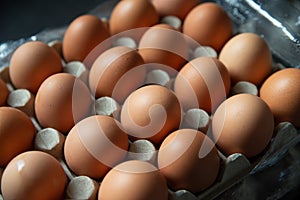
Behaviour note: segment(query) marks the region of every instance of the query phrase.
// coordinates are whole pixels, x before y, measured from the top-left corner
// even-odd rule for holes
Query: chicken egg
[[[292,123],[295,127],[300,128],[300,69],[294,68],[288,68],[279,71],[271,75],[263,84],[260,90],[260,96],[268,105],[272,111],[274,116],[277,123],[287,121]]]
[[[128,148],[128,136],[122,129],[120,123],[111,117],[108,116],[96,115],[84,119],[74,126],[66,137],[64,148],[64,156],[69,167],[78,175],[85,175],[96,179],[101,178],[114,166],[120,162],[125,158]]]
[[[240,81],[247,81],[259,86],[269,74],[271,70],[272,64],[272,56],[269,48],[266,42],[259,36],[253,33],[240,33],[232,38],[225,44],[220,53],[219,56],[220,61],[222,61],[228,70],[230,74],[233,85]]]
[[[62,66],[61,59],[57,52],[46,44],[42,42],[38,41],[32,41],[24,44],[17,48],[13,54],[10,63],[9,72],[11,81],[16,88],[20,88],[27,89],[31,92],[35,94],[44,80],[48,77],[54,74],[62,71]]]
[[[46,153],[38,151],[29,151],[18,155],[12,160],[8,164],[3,173],[3,176],[1,182],[1,187],[3,198],[8,200],[13,199],[34,200],[38,200],[42,199],[45,200],[62,199],[64,194],[65,188],[67,184],[67,178],[65,173],[59,162],[52,156]]]
[[[6,105],[6,103],[9,93],[9,91],[7,87],[5,82],[0,78],[0,106],[2,106]]]
[[[48,127],[56,129],[61,132],[66,134],[74,125],[77,122],[89,115],[92,103],[92,99],[88,88],[83,81],[70,74],[64,73],[59,73],[51,76],[46,79],[42,84],[37,93],[35,100],[35,110],[36,116],[41,126],[46,128]]]
[[[0,167],[5,167],[12,158],[19,154],[23,152],[31,149],[36,131],[30,119],[26,114],[19,110],[15,108],[7,107],[0,107]]]
[[[272,112],[268,106],[261,98],[251,94],[239,94],[231,97],[224,101],[217,109],[213,116],[212,123],[212,127],[213,137],[218,147],[226,156],[235,153],[241,153],[248,157],[252,157],[256,156],[264,150],[269,143],[273,134],[274,126],[274,120]]]
[[[100,186],[98,196],[98,200],[142,200],[155,200],[153,199],[162,200],[168,200],[168,189],[166,181],[157,168],[148,162],[136,160],[130,160],[122,163],[113,168],[104,178]]]

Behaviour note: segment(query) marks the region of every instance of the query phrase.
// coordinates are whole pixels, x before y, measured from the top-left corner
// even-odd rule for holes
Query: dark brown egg
[[[2,106],[6,105],[6,103],[9,93],[9,91],[7,87],[5,82],[0,78],[0,106]]]

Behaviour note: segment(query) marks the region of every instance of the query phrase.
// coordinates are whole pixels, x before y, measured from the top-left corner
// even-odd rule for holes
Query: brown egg
[[[300,69],[294,68],[287,68],[289,69],[284,69],[275,73],[268,78],[263,84],[260,90],[260,96],[268,105],[272,111],[274,116],[277,123],[287,121],[291,123],[298,128],[300,128]]]
[[[231,36],[233,31],[233,26],[231,20],[224,9],[217,4],[210,2],[202,3],[197,6],[190,11],[186,17],[183,26],[183,33],[189,36],[195,40],[201,45],[206,46],[210,46],[218,52],[226,42]]]
[[[123,160],[126,155],[128,147],[128,136],[123,131],[120,123],[111,117],[107,116],[96,115],[84,119],[73,127],[67,136],[64,147],[64,153],[67,164],[77,175],[85,175],[96,179],[101,178],[114,166]]]
[[[160,16],[170,16],[170,15],[179,17],[182,21],[186,16],[192,9],[194,7],[199,3],[199,0],[152,0],[152,2],[155,8]]]
[[[17,156],[8,164],[4,171],[1,183],[2,194],[4,199],[13,199],[34,200],[38,200],[42,199],[45,200],[62,199],[67,182],[67,178],[65,173],[59,162],[55,158],[48,154],[43,152],[37,151],[28,151]]]
[[[168,189],[166,181],[157,168],[151,164],[147,162],[137,160],[133,160],[124,162],[118,165],[109,172],[104,178],[100,186],[98,196],[98,200],[155,200],[168,200]]]
[[[89,77],[89,85],[92,92],[97,98],[101,97],[106,96],[112,97],[120,103],[122,103],[130,93],[142,85],[144,81],[146,74],[146,68],[141,66],[144,62],[140,54],[135,50],[128,47],[122,46],[117,46],[119,47],[114,47],[106,51],[97,58],[91,69]]]
[[[92,101],[90,93],[88,88],[83,81],[70,74],[64,73],[58,73],[47,78],[42,84],[37,93],[35,100],[35,110],[36,116],[41,126],[46,127],[44,128],[50,127],[56,129],[61,132],[66,134],[74,125],[74,124],[82,119],[88,115],[91,107]]]
[[[91,15],[82,15],[73,20],[71,24],[68,27],[64,35],[62,47],[63,54],[64,58],[67,62],[76,61],[84,61],[91,51],[98,45],[105,40],[110,37],[109,31],[105,25],[101,20],[101,19],[95,16]],[[90,69],[92,62],[96,59],[92,55],[92,61],[85,61],[87,67]],[[107,44],[100,45],[105,49],[109,45]],[[103,50],[99,50],[99,55]]]
[[[271,70],[272,64],[272,56],[269,48],[266,42],[262,38],[257,35],[253,33],[242,33],[237,35],[228,41],[223,48],[219,54],[219,58],[224,64],[228,70],[231,76],[232,83],[234,84],[240,81],[247,81],[252,83],[256,85],[260,85],[264,79],[268,76]]]
[[[118,3],[114,8],[111,14],[110,19],[110,31],[112,35],[128,30],[143,27],[149,27],[157,23],[159,19],[158,15],[154,7],[150,1],[144,0],[123,0]]]
[[[183,67],[177,76],[174,83],[174,90],[182,105],[185,110],[193,108],[199,108],[203,109],[207,112],[213,112],[221,102],[226,99],[230,89],[230,78],[229,73],[224,65],[218,59],[207,57],[199,57],[191,61]]]
[[[184,35],[170,26],[158,24],[148,29],[142,37],[139,44],[139,52],[143,58],[146,63],[157,63],[161,64],[166,65],[166,71],[171,75],[175,75],[187,61],[188,56],[189,48]]]
[[[9,91],[7,87],[5,82],[0,78],[0,106],[2,106],[6,105],[6,103],[9,93]]]
[[[229,155],[235,153],[241,153],[248,157],[254,157],[263,151],[269,143],[273,134],[274,126],[274,121],[272,113],[267,104],[259,97],[249,94],[240,94],[233,96],[226,100],[219,106],[214,114],[212,121],[212,126],[213,136],[219,149],[226,155]]]
[[[176,190],[185,189],[195,193],[199,192],[207,188],[213,184],[219,172],[220,160],[217,150],[213,142],[202,132],[191,129],[181,129],[170,134],[163,142],[158,152],[158,165],[161,173],[166,177],[168,184],[172,190]]]
[[[20,46],[13,54],[10,63],[10,67],[9,71],[11,80],[13,84],[16,88],[22,88],[27,89],[31,92],[35,94],[42,83],[45,79],[53,74],[57,73],[62,71],[61,59],[57,52],[46,44],[42,42],[38,41],[31,41],[33,42],[28,42]]]
[[[122,108],[121,113],[121,123],[128,134],[136,138],[145,138],[149,139],[152,143],[158,144],[171,132],[175,130],[180,126],[181,120],[181,109],[180,104],[177,98],[173,92],[166,88],[162,86],[156,85],[149,85],[141,88],[133,92],[126,100]]]
[[[29,150],[32,146],[36,130],[35,129],[30,119],[26,114],[19,110],[14,108],[6,107],[0,107],[0,167],[5,167],[11,159],[22,152]]]

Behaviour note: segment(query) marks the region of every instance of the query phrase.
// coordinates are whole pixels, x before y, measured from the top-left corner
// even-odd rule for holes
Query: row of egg
[[[150,198],[166,199],[167,193],[165,177],[170,188],[175,190],[184,188],[197,193],[211,185],[218,174],[220,160],[212,141],[202,133],[188,129],[175,130],[180,127],[182,112],[198,106],[213,114],[212,123],[212,136],[221,151],[227,155],[238,151],[250,157],[258,155],[266,146],[272,136],[274,124],[272,111],[277,122],[290,121],[299,128],[299,87],[299,70],[295,69],[282,70],[269,77],[261,87],[260,94],[264,101],[252,95],[236,95],[225,100],[231,85],[241,80],[248,81],[260,86],[271,70],[271,55],[267,46],[261,38],[253,34],[239,34],[228,41],[220,52],[219,59],[207,58],[196,58],[186,64],[189,46],[183,42],[188,37],[183,36],[171,27],[159,25],[153,28],[130,32],[130,36],[139,41],[139,51],[124,47],[109,48],[111,41],[107,40],[88,56],[91,50],[99,43],[91,30],[101,30],[101,37],[108,36],[102,31],[109,32],[99,19],[93,16],[85,15],[74,20],[66,31],[63,43],[63,56],[66,61],[82,60],[90,70],[88,85],[71,75],[61,73],[62,67],[58,54],[46,45],[40,42],[27,43],[17,49],[11,60],[10,67],[11,81],[16,88],[25,88],[36,94],[35,111],[39,123],[44,127],[52,127],[66,134],[67,138],[64,149],[67,164],[77,175],[87,175],[96,179],[101,178],[109,171],[100,188],[99,199],[112,199],[114,195],[122,195],[122,199],[127,195],[129,199],[139,198],[136,195],[143,199]],[[21,114],[15,110],[2,107],[1,122],[1,158],[6,158],[0,165],[4,168],[10,160],[18,154],[29,149],[35,131],[27,119],[17,119]],[[128,147],[128,137],[126,133],[130,133],[130,140],[146,137],[159,147],[158,160],[159,173],[156,167],[143,163],[125,162],[109,172],[110,168],[123,159]],[[123,105],[119,123],[109,117],[94,116],[88,117],[93,111],[93,99],[89,90],[97,97],[112,96]],[[157,67],[156,65],[137,67],[152,62],[163,64],[170,75],[176,77],[174,83],[174,92],[161,86],[151,85],[142,87],[147,71]],[[128,20],[128,12],[139,11],[147,17],[145,10],[137,9],[134,5],[153,5],[146,1],[123,0],[114,8],[109,25],[112,35],[114,25],[120,24],[125,27],[123,31],[129,28],[139,28],[136,24],[132,27],[127,26],[119,20]],[[9,181],[16,180],[9,175],[9,169],[15,172],[27,172],[24,164],[26,154],[22,154],[9,164],[12,168],[7,168],[3,181],[2,191],[9,200],[10,195],[26,195],[9,189]],[[212,15],[220,19],[229,19],[220,7],[211,3],[203,3],[193,9],[188,16],[194,14]],[[73,45],[69,49],[82,52],[92,41],[96,44],[82,57],[68,58],[68,44]],[[139,180],[121,172],[127,171],[134,173],[148,169],[154,171],[154,179],[144,176]],[[199,159],[199,149],[203,142],[209,150],[203,159]],[[127,6],[133,10],[125,11],[125,17],[114,12]],[[134,183],[145,184],[139,195],[135,190]],[[202,40],[200,44],[213,46],[218,52],[221,48]],[[211,7],[224,15],[212,14],[207,7]],[[129,176],[128,182],[117,185],[120,180],[128,180],[123,176]],[[135,15],[136,23],[146,19]],[[82,41],[78,41],[85,36],[85,31],[90,34]],[[156,45],[152,44],[160,38],[164,38]],[[151,38],[150,42],[144,40],[147,35]],[[3,87],[3,100],[7,90]],[[11,139],[14,130],[17,138]],[[158,22],[151,24],[143,24],[139,26],[150,26]],[[34,158],[34,151],[27,159]],[[216,41],[207,37],[205,41]],[[117,23],[112,22],[115,15]],[[206,33],[208,37],[216,34]],[[21,137],[20,133],[29,132]],[[184,24],[188,24],[187,16]],[[129,75],[122,80],[124,74]],[[10,125],[18,122],[18,126]],[[61,183],[66,184],[63,177]],[[47,173],[42,170],[40,175]],[[15,114],[10,118],[10,112]],[[230,35],[223,42],[229,40]],[[29,159],[28,163],[35,163]],[[212,30],[218,30],[215,26]],[[123,192],[111,192],[114,190]],[[262,127],[261,121],[265,122]],[[109,139],[108,144],[105,138]],[[165,31],[168,35],[164,36]]]

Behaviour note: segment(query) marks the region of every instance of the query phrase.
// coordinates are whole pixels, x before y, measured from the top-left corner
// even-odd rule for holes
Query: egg
[[[5,82],[0,78],[0,106],[2,106],[6,105],[6,103],[9,93],[9,91],[7,87]]]
[[[75,61],[85,61],[87,67],[90,68],[95,56],[89,57],[93,60],[85,60],[87,57],[98,45],[104,48],[104,49],[98,50],[97,55],[99,55],[102,51],[109,46],[109,44],[100,44],[110,37],[109,31],[101,19],[96,16],[85,14],[87,15],[82,15],[73,20],[70,24],[65,32],[62,44],[62,50],[64,59],[68,62]]]
[[[64,155],[68,166],[78,175],[85,175],[95,179],[103,178],[104,175],[113,167],[124,159],[126,155],[128,147],[128,136],[123,130],[119,122],[111,117],[107,116],[96,115],[84,119],[74,126],[66,137],[64,148]]]
[[[61,199],[63,198],[64,192],[67,182],[67,178],[65,173],[59,162],[55,158],[48,154],[43,152],[37,151],[29,151],[18,155],[8,164],[3,173],[1,184],[2,194],[4,199],[15,199],[34,200],[38,200],[42,199],[46,200]]]
[[[179,72],[175,80],[174,85],[174,90],[184,109],[186,110],[194,108],[199,108],[203,109],[207,112],[210,113],[215,110],[220,103],[225,100],[229,92],[230,88],[230,76],[228,71],[221,61],[215,58],[205,57],[199,57],[192,60],[183,67]]]
[[[188,57],[189,47],[185,39],[184,35],[170,26],[166,25],[159,24],[151,27],[145,32],[140,41],[139,46],[139,52],[143,58],[146,63],[154,63],[162,64],[166,66],[164,70],[168,72],[171,75],[175,75],[187,61]]]
[[[19,154],[23,152],[31,149],[36,131],[30,119],[26,114],[19,110],[15,108],[7,107],[0,107],[0,167],[5,167],[12,158]]]
[[[90,111],[92,103],[92,99],[88,88],[82,80],[70,74],[64,73],[58,73],[47,78],[42,84],[37,93],[35,100],[35,111],[37,119],[41,126],[46,128],[48,127],[56,129],[61,132],[65,134],[74,126],[74,124],[90,114]]]
[[[105,96],[112,97],[120,103],[122,103],[130,93],[142,85],[146,76],[146,68],[142,66],[144,62],[140,54],[135,50],[128,47],[122,46],[117,46],[119,47],[114,47],[106,51],[97,58],[90,71],[89,80],[89,85],[91,90],[94,95],[98,98]]]
[[[240,81],[247,81],[259,86],[269,74],[271,70],[272,66],[272,55],[267,43],[259,36],[253,33],[240,33],[229,40],[222,49],[219,55],[219,59],[223,62],[226,67],[231,75],[232,83],[235,84]]]
[[[199,0],[152,0],[152,2],[156,10],[161,17],[164,16],[170,16],[170,15],[179,17],[183,21],[186,16],[192,9],[194,7],[199,3]]]
[[[272,137],[274,129],[274,121],[272,112],[268,106],[261,98],[251,94],[239,94],[231,97],[224,101],[217,109],[213,116],[212,123],[212,127],[213,137],[219,149],[227,156],[234,153],[241,153],[250,158],[258,155],[267,147]]]
[[[205,2],[207,3],[202,3],[195,7],[189,12],[184,21],[183,26],[183,33],[197,41],[200,45],[205,46],[209,46],[213,48],[218,52],[222,47],[229,39],[233,33],[233,26],[230,18],[222,7],[215,3],[211,2]]]
[[[158,154],[158,166],[162,174],[166,177],[168,184],[173,191],[184,189],[194,193],[197,193],[207,188],[213,184],[218,174],[220,165],[220,159],[216,148],[213,142],[203,133],[199,131],[191,129],[181,129],[172,133],[164,140],[159,149]]]
[[[300,128],[300,69],[294,68],[288,68],[277,72],[273,74],[265,81],[260,89],[260,96],[268,105],[271,109],[277,123],[287,121],[292,123],[295,127]]]
[[[151,164],[147,162],[136,160],[127,161],[120,164],[113,168],[104,178],[100,186],[98,196],[98,200],[142,200],[152,200],[156,199],[163,200],[168,200],[168,189],[166,181],[157,168]]]
[[[46,44],[42,42],[38,41],[32,41],[24,44],[17,48],[13,54],[10,63],[9,72],[11,81],[16,88],[20,88],[27,89],[31,92],[35,94],[44,80],[48,77],[54,74],[62,71],[62,66],[61,59],[57,52]]]
[[[152,142],[158,144],[170,133],[175,130],[179,128],[181,121],[181,107],[179,102],[177,98],[174,93],[170,90],[162,86],[156,85],[149,85],[140,88],[132,93],[130,95],[126,100],[123,105],[121,112],[121,123],[124,128],[128,134],[134,138],[144,139],[146,138]]]
[[[109,22],[110,32],[112,35],[117,34],[124,31],[137,28],[145,27],[149,27],[157,23],[159,19],[158,15],[154,7],[150,1],[146,0],[125,0],[118,2],[118,3],[114,8],[112,11]]]

